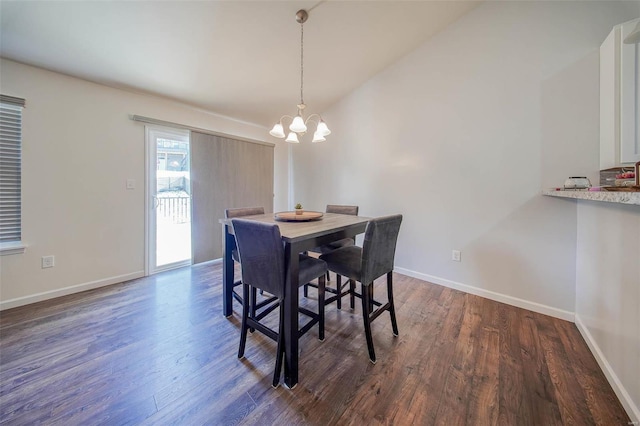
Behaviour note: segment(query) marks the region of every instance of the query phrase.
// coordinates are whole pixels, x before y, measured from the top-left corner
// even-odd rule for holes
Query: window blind
[[[222,257],[222,228],[218,220],[224,217],[224,211],[228,208],[263,206],[268,213],[273,212],[274,152],[273,146],[262,145],[224,137],[200,133],[191,131],[191,163],[192,215],[192,251],[194,264]]]
[[[22,110],[25,104],[23,99],[0,95],[0,243],[21,242],[21,160],[22,138]]]

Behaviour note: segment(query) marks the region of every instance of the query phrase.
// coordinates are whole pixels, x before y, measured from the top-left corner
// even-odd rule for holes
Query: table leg
[[[298,250],[292,248],[290,244],[285,244],[286,279],[284,313],[284,334],[285,356],[285,385],[292,390],[298,383],[298,300],[299,259]]]
[[[228,225],[223,225],[223,302],[223,315],[229,318],[232,314],[232,297],[234,278],[234,267],[232,255],[232,252],[235,247],[235,238],[229,231]]]

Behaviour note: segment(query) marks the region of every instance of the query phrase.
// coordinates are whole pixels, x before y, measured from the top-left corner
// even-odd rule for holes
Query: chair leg
[[[330,273],[328,270],[326,273],[326,281],[330,281]]]
[[[306,283],[303,288],[303,294],[306,299],[308,296],[308,287],[309,287]],[[304,255],[308,255],[308,252],[306,251],[305,250]],[[327,273],[327,281],[328,279],[328,271]]]
[[[325,290],[326,284],[324,275],[318,278],[318,298],[319,320],[319,340],[324,342],[325,316]]]
[[[256,315],[257,297],[257,288],[253,287],[251,287],[249,302],[250,301],[249,307],[250,311],[250,317],[254,319],[255,319]],[[256,330],[252,327],[248,330],[252,333]]]
[[[374,311],[374,306],[373,302],[374,298],[374,284],[373,282],[368,286],[369,294],[369,311],[372,312]]]
[[[279,384],[282,367],[283,358],[284,352],[284,307],[283,301],[280,301],[279,305],[280,313],[280,320],[278,336],[277,345],[277,350],[276,363],[272,385],[275,388],[277,388]]]
[[[342,299],[341,295],[342,289],[341,276],[338,274],[336,274],[336,279],[337,299],[337,309],[341,309],[341,299]]]
[[[243,284],[243,294],[242,315],[241,334],[239,347],[238,354],[238,358],[243,358],[246,343],[247,331],[247,318],[249,314],[249,290],[248,285]]]
[[[367,287],[373,286],[373,282],[368,286],[362,283],[362,303],[363,317],[366,337],[370,361],[374,364],[376,363],[376,358],[373,343],[371,328],[370,313],[369,309],[370,305],[370,292]]]
[[[391,319],[392,327],[393,332],[394,336],[398,336],[398,330],[396,318],[395,313],[395,309],[393,297],[393,284],[392,271],[387,274],[387,289],[389,305],[389,311]]]
[[[351,278],[349,283],[350,289],[350,306],[352,310],[355,309],[355,281],[352,279]]]

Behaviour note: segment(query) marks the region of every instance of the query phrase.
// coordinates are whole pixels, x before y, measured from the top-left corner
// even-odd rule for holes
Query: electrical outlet
[[[41,268],[51,268],[55,266],[55,259],[53,255],[48,255],[50,256],[43,256],[41,260],[42,264]]]
[[[127,179],[126,182],[126,189],[129,190],[135,189],[136,183],[135,179]]]
[[[452,250],[452,261],[461,262],[461,251],[457,250]]]

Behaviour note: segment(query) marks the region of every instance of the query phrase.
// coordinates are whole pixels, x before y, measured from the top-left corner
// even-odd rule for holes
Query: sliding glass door
[[[190,138],[189,131],[152,126],[146,126],[147,182],[146,188],[147,196],[147,274],[152,274],[160,271],[192,264],[191,233],[191,195]]]

